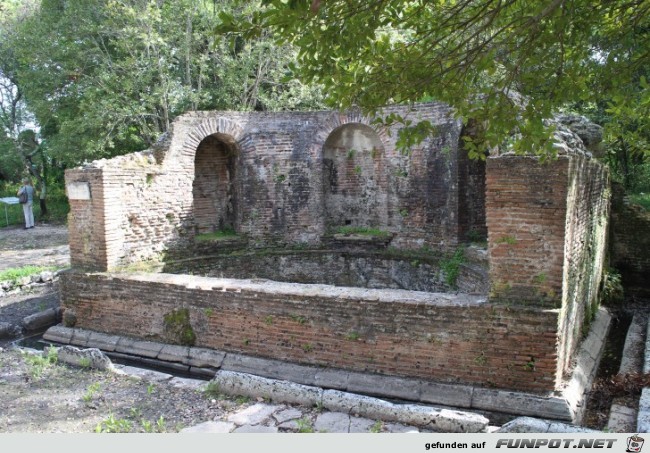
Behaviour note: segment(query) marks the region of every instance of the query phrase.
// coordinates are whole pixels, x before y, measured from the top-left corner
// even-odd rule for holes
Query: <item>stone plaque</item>
[[[90,200],[91,198],[90,186],[88,182],[74,182],[72,183],[68,183],[66,187],[68,198],[71,200]]]

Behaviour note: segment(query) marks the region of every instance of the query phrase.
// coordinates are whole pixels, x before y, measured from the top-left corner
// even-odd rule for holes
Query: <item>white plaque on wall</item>
[[[91,200],[90,186],[88,182],[74,182],[66,185],[67,195],[70,200]]]

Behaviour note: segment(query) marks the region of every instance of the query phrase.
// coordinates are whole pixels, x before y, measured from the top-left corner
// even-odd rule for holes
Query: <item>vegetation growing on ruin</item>
[[[237,238],[238,236],[234,229],[224,229],[213,232],[197,234],[194,238],[195,242],[207,242],[227,240]]]
[[[341,226],[334,229],[334,234],[351,235],[355,235],[370,236],[380,238],[386,238],[390,237],[393,233],[387,231],[376,228],[367,227],[345,226]]]
[[[175,343],[187,346],[193,346],[196,340],[196,336],[190,321],[190,314],[188,308],[182,308],[169,313],[164,316],[164,328],[166,336]]]

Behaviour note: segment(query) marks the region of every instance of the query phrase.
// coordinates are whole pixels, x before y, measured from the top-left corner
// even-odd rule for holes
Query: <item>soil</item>
[[[130,432],[176,432],[184,427],[210,420],[219,419],[231,412],[240,410],[250,403],[226,398],[208,398],[196,390],[180,389],[164,383],[152,384],[135,378],[108,372],[77,368],[58,363],[42,364],[41,354],[13,347],[9,340],[0,343],[0,432],[44,433],[55,432],[92,432],[99,428],[105,430],[126,430]],[[31,265],[60,267],[69,265],[66,226],[40,225],[33,229],[5,228],[0,230],[0,270]],[[59,297],[55,283],[0,298],[0,321],[18,324],[23,317],[59,305]]]

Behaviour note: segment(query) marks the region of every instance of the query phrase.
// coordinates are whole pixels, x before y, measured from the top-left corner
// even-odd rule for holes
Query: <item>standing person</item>
[[[17,195],[21,196],[22,192],[27,194],[27,202],[23,204],[23,208],[25,220],[25,229],[29,229],[34,227],[33,202],[35,191],[33,187],[29,178],[25,178],[23,181],[23,186],[18,190]]]

